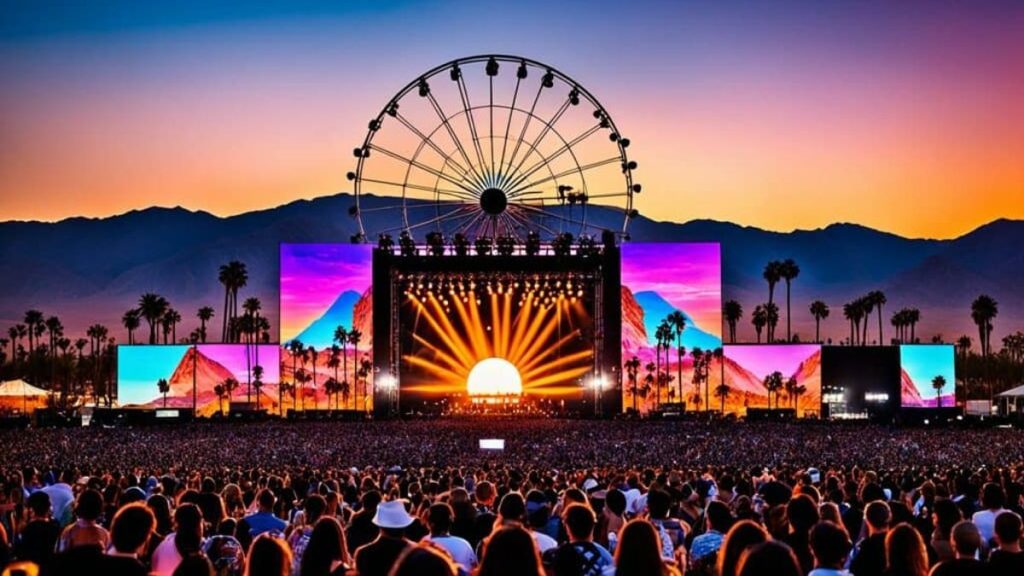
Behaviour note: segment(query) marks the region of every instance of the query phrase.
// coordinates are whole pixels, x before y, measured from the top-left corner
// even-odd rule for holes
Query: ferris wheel
[[[346,175],[353,182],[355,203],[348,212],[359,225],[353,241],[368,242],[368,234],[387,235],[400,232],[417,237],[432,234],[523,241],[529,234],[549,239],[564,235],[595,236],[611,230],[619,239],[627,239],[629,222],[638,215],[633,199],[642,189],[632,178],[638,164],[627,157],[630,140],[622,136],[607,110],[578,82],[550,66],[527,58],[503,55],[481,55],[454,60],[427,71],[397,92],[370,123],[363,144],[355,149],[356,169]],[[370,195],[393,197],[394,201],[368,200]]]

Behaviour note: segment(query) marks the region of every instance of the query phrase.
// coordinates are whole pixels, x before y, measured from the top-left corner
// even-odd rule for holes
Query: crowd
[[[178,427],[0,430],[0,567],[15,575],[116,574],[277,576],[356,575],[604,576],[608,575],[829,576],[1024,575],[1021,529],[1024,500],[1024,434],[1010,429],[906,429],[861,425],[468,419],[435,421],[194,424]],[[504,451],[481,451],[479,439],[504,438]]]

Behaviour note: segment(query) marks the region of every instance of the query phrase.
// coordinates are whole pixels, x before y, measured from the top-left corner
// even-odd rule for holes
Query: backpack
[[[553,567],[555,576],[600,576],[604,568],[602,561],[602,554],[596,545],[591,542],[580,542],[574,544],[569,542],[549,551],[544,555],[545,564]]]

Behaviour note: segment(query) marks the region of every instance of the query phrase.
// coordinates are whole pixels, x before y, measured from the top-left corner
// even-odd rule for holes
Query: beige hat
[[[401,529],[406,527],[413,523],[414,519],[407,513],[403,501],[399,500],[395,500],[379,503],[372,523],[381,528],[390,529]]]

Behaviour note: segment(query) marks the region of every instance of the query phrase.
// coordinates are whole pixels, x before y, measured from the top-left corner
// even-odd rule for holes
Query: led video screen
[[[567,271],[558,273],[463,272],[456,275],[432,273],[406,275],[398,284],[401,347],[400,380],[402,410],[435,413],[528,412],[553,413],[577,411],[584,399],[585,379],[594,371],[594,281],[592,275]]]
[[[715,407],[726,413],[744,414],[747,408],[783,408],[794,409],[799,416],[817,415],[820,409],[821,395],[821,346],[812,344],[807,345],[771,344],[767,345],[726,345],[724,349],[725,361],[725,387],[711,389]]]
[[[901,407],[906,408],[947,408],[955,406],[955,353],[952,345],[900,345],[901,380]]]
[[[822,417],[846,419],[869,418],[887,418],[895,415],[900,405],[900,369],[899,348],[892,346],[827,346],[822,348]]]
[[[117,362],[118,384],[117,394],[118,402],[123,407],[192,409],[193,403],[193,381],[195,385],[195,396],[197,415],[208,416],[228,409],[231,402],[258,402],[261,407],[272,412],[278,411],[280,349],[275,345],[248,346],[243,344],[201,344],[196,346],[180,345],[147,345],[119,346]]]
[[[373,385],[372,354],[372,246],[367,244],[282,244],[280,248],[280,276],[281,374],[290,391],[284,408],[372,410]]]
[[[685,403],[688,410],[710,409],[714,403],[714,391],[721,382],[721,267],[720,246],[716,243],[626,243],[621,247],[622,313],[622,372],[623,408],[644,412],[671,404]]]

